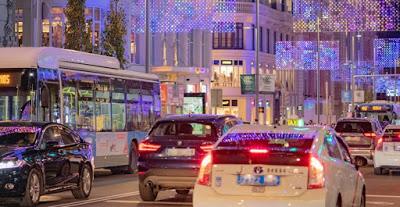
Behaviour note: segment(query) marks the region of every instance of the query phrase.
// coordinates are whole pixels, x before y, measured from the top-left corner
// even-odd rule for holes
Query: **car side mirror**
[[[49,141],[47,142],[46,143],[46,149],[53,149],[59,146],[59,145],[58,141]]]

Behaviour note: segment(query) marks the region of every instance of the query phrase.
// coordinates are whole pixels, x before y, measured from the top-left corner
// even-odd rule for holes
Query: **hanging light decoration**
[[[387,39],[375,39],[374,42],[375,60],[375,65],[378,70],[381,71],[385,68],[391,68],[400,67],[400,38],[389,38]]]

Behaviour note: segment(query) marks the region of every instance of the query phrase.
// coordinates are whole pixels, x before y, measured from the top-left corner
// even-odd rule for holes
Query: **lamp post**
[[[146,73],[150,73],[150,63],[151,65],[150,58],[150,36],[150,1],[152,0],[145,0],[145,71]]]
[[[320,124],[320,15],[318,15],[317,20],[317,75],[316,73],[317,77],[316,96],[317,94],[316,100],[317,120],[317,124]]]
[[[259,122],[259,114],[258,110],[259,104],[259,61],[260,39],[259,34],[260,25],[259,23],[260,9],[260,0],[256,0],[256,21],[255,36],[256,40],[255,51],[255,94],[255,100],[254,102],[256,107],[255,112],[255,121],[257,125]]]

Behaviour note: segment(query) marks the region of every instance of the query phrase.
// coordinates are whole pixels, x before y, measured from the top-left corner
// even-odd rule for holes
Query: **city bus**
[[[384,101],[373,101],[375,102],[368,103],[364,103],[356,105],[355,110],[355,117],[360,118],[371,118],[376,119],[380,122],[382,126],[384,126],[388,124],[393,123],[399,118],[400,118],[400,105],[396,103],[392,103]]]
[[[120,64],[116,58],[56,48],[0,48],[0,120],[20,120],[46,122],[57,122],[68,126],[76,131],[88,142],[92,144],[95,160],[94,160],[96,168],[108,168],[115,172],[119,172],[123,169],[127,169],[131,172],[136,170],[138,144],[146,135],[151,126],[160,115],[160,87],[158,77],[154,75],[120,69]]]

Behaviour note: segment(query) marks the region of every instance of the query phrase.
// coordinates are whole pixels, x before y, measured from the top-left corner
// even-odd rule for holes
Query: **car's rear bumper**
[[[386,155],[382,152],[375,152],[374,166],[375,168],[379,167],[387,169],[400,169],[400,152],[398,156]]]
[[[325,189],[308,190],[303,194],[299,196],[293,197],[275,197],[253,196],[237,196],[223,195],[219,194],[211,188],[206,186],[196,185],[193,195],[193,207],[256,207],[260,206],[287,207],[289,206],[294,207],[323,207],[328,206],[326,199],[326,193]]]
[[[372,161],[374,158],[374,150],[369,148],[350,148],[350,152],[352,157],[354,158],[357,157],[361,157],[365,158],[368,162]]]
[[[186,169],[150,169],[145,172],[139,172],[139,178],[140,182],[144,182],[145,183],[150,182],[154,185],[159,187],[162,189],[191,189],[193,188],[197,178],[198,170]]]

